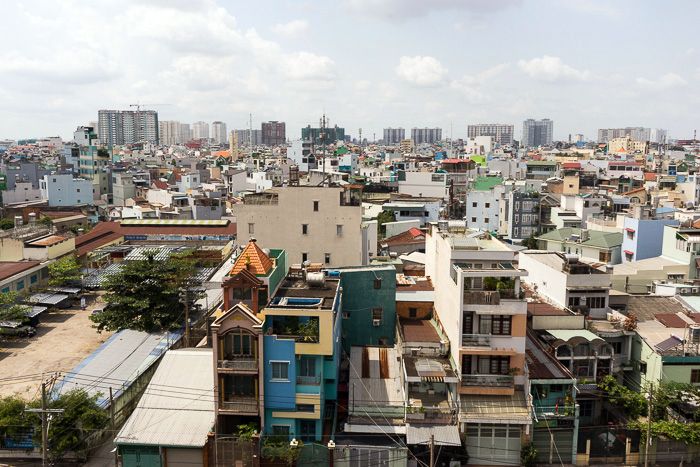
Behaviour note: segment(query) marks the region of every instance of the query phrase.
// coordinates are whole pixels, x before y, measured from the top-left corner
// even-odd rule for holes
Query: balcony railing
[[[491,347],[491,334],[462,334],[462,347]]]
[[[258,412],[258,406],[256,397],[247,396],[226,396],[224,401],[220,401],[220,409],[229,411],[242,412]]]
[[[465,291],[463,301],[464,305],[499,305],[501,296],[498,291]]]
[[[574,417],[576,407],[573,405],[563,405],[547,406],[534,406],[536,417],[541,420],[548,419]]]
[[[317,376],[297,376],[296,380],[296,384],[301,385],[320,385],[321,381],[321,378]]]
[[[241,370],[258,370],[258,361],[255,359],[237,359],[233,360],[218,360],[218,369]]]
[[[408,407],[406,414],[406,422],[414,424],[418,423],[437,424],[451,424],[456,423],[457,420],[456,409],[452,409],[447,407],[443,408],[418,408]]]
[[[514,382],[514,377],[510,375],[465,375],[463,374],[461,378],[461,387],[486,387],[509,388],[513,388]]]
[[[301,343],[319,343],[319,336],[306,336],[292,335],[278,334],[273,332],[273,334],[276,334],[278,339],[292,339],[296,342]]]

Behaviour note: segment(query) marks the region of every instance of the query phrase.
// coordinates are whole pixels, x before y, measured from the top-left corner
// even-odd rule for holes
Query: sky
[[[700,1],[597,0],[355,0],[285,1],[181,0],[25,0],[21,2],[3,2],[3,46],[0,51],[0,139],[60,136],[69,141],[76,127],[96,120],[99,109],[129,110],[134,103],[159,112],[159,120],[225,122],[229,129],[246,129],[251,113],[254,129],[267,120],[286,121],[287,138],[300,138],[300,127],[317,125],[324,111],[331,124],[345,128],[346,134],[380,140],[385,127],[421,127],[443,127],[443,137],[464,138],[468,123],[505,123],[515,125],[516,140],[521,136],[523,119],[554,119],[554,138],[565,141],[569,134],[582,133],[586,139],[595,139],[599,128],[638,126],[668,129],[670,138],[693,138],[700,98],[700,30],[697,26]]]

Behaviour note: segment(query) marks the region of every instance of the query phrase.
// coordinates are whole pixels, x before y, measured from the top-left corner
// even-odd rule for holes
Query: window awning
[[[461,446],[461,442],[457,425],[433,425],[422,424],[418,425],[408,425],[406,431],[406,443],[410,445],[429,444],[431,439],[431,435],[434,435],[434,440],[435,444],[445,446]]]
[[[588,341],[588,342],[597,341],[604,341],[595,334],[587,330],[578,329],[576,330],[547,330],[547,332],[563,343],[568,343],[571,345],[576,345],[581,342]],[[552,343],[556,346],[556,342]]]
[[[479,423],[528,424],[533,421],[528,410],[525,396],[522,391],[515,391],[514,396],[492,395],[472,395],[467,398],[461,398],[460,402],[459,421],[469,423]]]
[[[635,230],[630,228],[626,228],[624,229],[628,232],[630,232],[634,233],[635,231]]]
[[[630,255],[634,255],[634,253],[633,252],[628,250],[624,250],[624,253]]]

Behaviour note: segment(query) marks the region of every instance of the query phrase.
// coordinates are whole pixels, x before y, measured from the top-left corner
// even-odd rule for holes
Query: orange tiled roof
[[[644,179],[647,180],[653,181],[657,179],[656,178],[658,174],[656,173],[645,173],[644,175]]]
[[[257,245],[254,241],[250,241],[239,256],[233,266],[229,274],[231,277],[246,268],[251,273],[255,275],[266,275],[272,267],[272,261]]]

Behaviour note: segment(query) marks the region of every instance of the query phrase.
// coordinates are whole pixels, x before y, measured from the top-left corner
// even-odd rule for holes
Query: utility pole
[[[430,449],[430,467],[434,467],[434,434],[431,434]]]
[[[645,467],[648,467],[649,457],[650,442],[651,438],[650,433],[651,435],[652,415],[652,409],[653,387],[653,383],[650,383],[649,399],[648,404],[648,419],[646,439],[645,456],[645,464],[644,462]]]
[[[113,442],[116,437],[115,422],[115,417],[114,404],[112,388],[111,385],[109,389],[110,411],[111,427],[113,438]],[[114,451],[114,463],[115,467],[119,467],[118,460],[118,453],[116,449]]]
[[[42,385],[41,389],[42,395],[42,405],[41,409],[25,409],[25,412],[39,413],[41,414],[42,428],[42,467],[48,467],[48,424],[49,420],[47,414],[55,413],[59,414],[63,413],[64,409],[47,409],[46,389],[47,383],[46,381],[42,381]],[[56,377],[55,375],[51,379],[52,382]]]
[[[185,348],[188,348],[190,345],[190,336],[189,313],[189,297],[188,288],[186,285],[185,290],[185,316],[186,320],[185,327]]]

